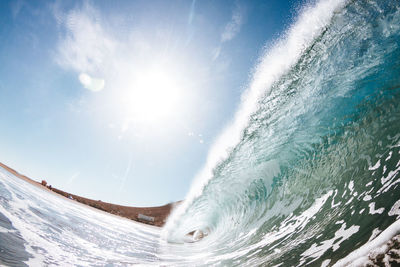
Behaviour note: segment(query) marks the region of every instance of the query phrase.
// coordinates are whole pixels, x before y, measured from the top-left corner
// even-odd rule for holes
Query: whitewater
[[[400,233],[400,3],[396,1],[354,1],[322,0],[302,7],[293,23],[273,44],[266,47],[256,66],[250,83],[242,98],[242,102],[232,122],[218,138],[209,153],[206,164],[196,177],[187,198],[171,215],[163,229],[140,224],[95,210],[44,191],[20,180],[4,169],[0,170],[0,263],[9,266],[69,265],[114,266],[140,265],[169,266],[362,266],[382,252],[389,265],[387,252],[389,240]],[[206,236],[195,242],[186,234],[198,230]]]

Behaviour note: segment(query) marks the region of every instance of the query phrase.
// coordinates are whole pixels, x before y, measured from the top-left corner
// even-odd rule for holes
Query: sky
[[[210,0],[164,1],[105,1],[16,1],[0,1],[0,161],[37,181],[44,179],[54,187],[89,198],[130,206],[154,206],[184,199],[197,173],[201,171],[213,142],[234,117],[244,91],[251,80],[252,73],[263,53],[283,34],[295,17],[301,4],[297,1],[214,1]]]

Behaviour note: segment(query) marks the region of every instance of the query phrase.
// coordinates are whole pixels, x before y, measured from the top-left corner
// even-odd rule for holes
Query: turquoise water
[[[393,235],[400,232],[400,106],[400,3],[396,1],[333,1],[321,1],[304,7],[298,18],[282,37],[262,55],[232,125],[222,133],[209,153],[206,165],[196,178],[185,202],[175,210],[162,230],[147,227],[91,210],[72,202],[50,195],[28,185],[23,185],[4,171],[0,177],[0,236],[0,249],[8,253],[0,255],[0,261],[9,265],[40,263],[83,265],[127,265],[131,264],[185,266],[259,266],[345,265],[352,255],[362,259],[368,246],[376,248]],[[208,235],[196,243],[186,234],[194,230],[201,230]],[[16,242],[2,242],[5,237]],[[56,212],[61,205],[63,212]]]

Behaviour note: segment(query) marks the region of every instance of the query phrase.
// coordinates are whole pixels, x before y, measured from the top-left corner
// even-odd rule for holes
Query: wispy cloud
[[[189,13],[188,17],[187,28],[187,35],[185,43],[185,46],[187,46],[190,42],[192,39],[194,35],[194,29],[192,24],[194,16],[195,16],[195,8],[196,0],[192,0],[192,2]]]
[[[229,22],[225,27],[224,31],[221,36],[221,43],[232,40],[240,31],[242,25],[244,21],[244,17],[245,9],[237,4],[236,5],[232,13],[232,16],[230,21]]]
[[[196,0],[192,0],[192,2],[188,18],[188,23],[189,25],[192,24],[193,19],[195,12],[195,6]]]
[[[226,25],[223,32],[222,33],[220,39],[220,43],[218,47],[214,49],[213,56],[213,60],[216,60],[220,55],[222,49],[222,45],[227,42],[232,40],[233,39],[238,35],[245,20],[246,11],[245,7],[236,3],[234,8],[232,12],[232,15],[230,20]]]
[[[69,178],[67,182],[67,186],[68,186],[74,182],[76,178],[78,178],[80,176],[80,172],[77,172],[75,173],[71,176]]]
[[[11,4],[11,10],[13,18],[15,19],[19,14],[26,4],[23,0],[16,0],[18,1],[13,1]]]
[[[64,15],[60,10],[54,9],[54,15],[62,30],[61,37],[56,52],[56,61],[62,68],[74,70],[79,73],[79,80],[86,89],[93,91],[98,91],[104,88],[104,78],[93,78],[92,75],[100,76],[104,76],[104,66],[111,62],[108,62],[114,53],[117,45],[116,41],[105,31],[103,26],[100,22],[101,18],[97,11],[87,3],[80,8],[75,9]]]

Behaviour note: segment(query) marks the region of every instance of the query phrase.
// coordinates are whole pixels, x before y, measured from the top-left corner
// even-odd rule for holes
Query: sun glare
[[[137,73],[129,86],[127,97],[123,100],[126,102],[126,109],[130,117],[136,121],[151,123],[166,119],[178,112],[179,102],[181,97],[182,91],[176,75],[163,69],[152,69],[147,71]]]

